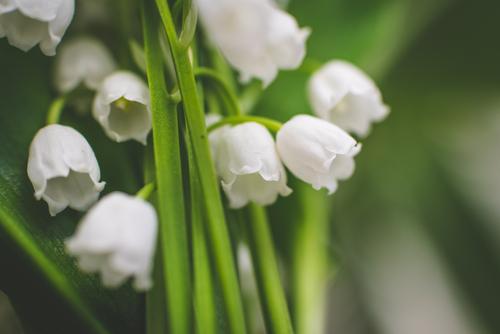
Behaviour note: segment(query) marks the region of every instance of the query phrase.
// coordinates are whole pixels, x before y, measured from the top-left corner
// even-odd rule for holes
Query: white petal
[[[33,185],[37,199],[43,198],[49,205],[49,210],[53,216],[68,206],[77,210],[84,210],[96,200],[100,191],[104,188],[104,183],[100,181],[100,169],[92,148],[81,134],[69,127],[58,125],[49,125],[38,131],[31,144],[28,162],[28,175]]]
[[[149,133],[151,129],[151,114],[149,106],[149,89],[142,79],[136,75],[130,72],[118,71],[106,77],[99,89],[94,100],[93,107],[93,116],[101,125],[104,129],[107,135],[114,141],[121,142],[133,139],[145,144]]]
[[[101,273],[103,284],[109,287],[117,287],[130,277],[134,277],[134,286],[139,290],[145,290],[152,286],[151,275],[152,265],[157,235],[157,218],[156,213],[152,205],[145,201],[119,192],[115,192],[106,196],[90,210],[80,223],[74,236],[65,242],[69,253],[79,258],[79,265],[84,271]]]
[[[299,29],[294,18],[277,7],[273,1],[269,0],[198,0],[201,20],[209,36],[219,48],[230,64],[240,72],[240,79],[245,82],[254,77],[262,80],[265,86],[271,83],[276,76],[280,68],[289,69],[298,67],[302,61],[305,54],[305,41],[309,33],[309,29]]]
[[[87,37],[81,37],[68,42],[63,45],[56,59],[55,70],[55,82],[56,86],[61,93],[66,93],[74,89],[81,84],[84,84],[88,89],[95,90],[99,87],[104,78],[112,73],[115,69],[116,65],[111,54],[108,50],[102,43],[95,39]]]
[[[277,153],[274,141],[267,129],[258,123],[250,122],[235,126],[217,129],[210,137],[217,172],[222,181],[222,186],[228,197],[232,208],[241,208],[251,201],[263,205],[270,205],[276,200],[278,195],[287,196],[291,191],[286,185],[286,174]]]
[[[68,0],[15,0],[17,7],[25,16],[41,21],[51,21],[56,18],[59,9],[64,2],[73,2]]]
[[[314,110],[317,115],[336,124],[345,130],[356,134],[363,137],[367,135],[373,122],[383,120],[387,115],[389,111],[388,107],[383,103],[381,94],[374,82],[364,73],[353,65],[343,61],[331,61],[318,70],[311,78],[308,85],[309,99]]]
[[[7,37],[9,44],[24,51],[28,51],[41,41],[47,33],[49,23],[36,20],[25,16],[16,10],[2,15],[0,17],[0,30],[3,30],[3,35]]]
[[[352,157],[359,152],[360,147],[356,145],[356,141],[341,129],[330,123],[307,115],[299,115],[284,124],[277,135],[277,148],[283,162],[294,175],[305,182],[310,183],[316,189],[327,188],[331,194],[337,189],[337,179],[344,179],[351,175],[354,167],[345,162],[343,157]]]
[[[74,0],[47,0],[43,1],[35,0],[4,0],[0,5],[0,37],[6,36],[10,44],[24,51],[27,51],[37,44],[40,44],[40,48],[45,55],[55,55],[55,50],[71,21],[74,13]]]
[[[48,32],[45,38],[41,41],[40,46],[41,50],[45,55],[52,56],[56,54],[56,48],[60,42],[62,38],[70,24],[73,18],[74,12],[74,0],[63,0],[60,7],[58,9],[57,16],[49,23]]]

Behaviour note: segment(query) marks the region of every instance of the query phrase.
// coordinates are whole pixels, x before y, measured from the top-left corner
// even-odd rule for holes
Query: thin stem
[[[201,189],[193,155],[189,154],[190,187],[191,195],[191,216],[192,238],[193,268],[194,266],[194,303],[196,316],[197,334],[215,334],[217,331],[216,318],[215,299],[213,287],[213,281],[209,256],[204,226],[203,212],[204,212]]]
[[[223,78],[221,77],[219,73],[214,70],[209,68],[200,67],[195,69],[195,76],[197,77],[210,79],[218,86],[219,90],[223,96],[227,106],[230,115],[241,115],[242,111],[237,97],[233,91]]]
[[[200,178],[201,187],[207,214],[207,220],[210,243],[215,259],[218,276],[221,282],[222,291],[229,322],[230,332],[234,334],[245,333],[245,320],[237,275],[219,188],[211,156],[207,133],[205,125],[205,118],[198,95],[196,83],[192,67],[187,50],[179,47],[175,28],[168,4],[165,0],[156,0],[157,4],[165,29],[174,61],[185,112],[188,129],[191,135],[191,142],[197,170]]]
[[[177,334],[189,333],[191,328],[191,281],[189,269],[189,262],[183,190],[179,136],[178,115],[176,106],[168,97],[167,89],[165,81],[161,50],[157,33],[157,15],[153,8],[147,4],[145,0],[142,5],[142,21],[143,25],[148,79],[150,89],[155,163],[156,167],[157,197],[157,203],[160,219],[160,237],[161,257],[163,261],[164,277],[166,281],[166,295],[170,332]]]
[[[234,125],[249,122],[255,122],[261,124],[267,128],[271,131],[276,133],[281,129],[282,123],[265,117],[245,115],[235,116],[227,117],[218,122],[215,123],[208,127],[208,132],[210,132],[225,125]]]
[[[165,290],[163,271],[163,260],[161,254],[161,247],[160,242],[157,242],[153,270],[153,280],[156,284],[146,293],[146,333],[151,334],[168,334],[168,329],[167,320],[165,316],[166,309]],[[144,181],[146,185],[143,189],[154,182],[156,172],[154,160],[154,154],[152,146],[146,146],[144,164]],[[155,197],[151,198],[154,205]]]
[[[281,282],[271,234],[268,224],[267,216],[264,208],[254,204],[250,204],[249,209],[249,220],[246,225],[251,254],[261,301],[264,316],[268,332],[278,334],[293,333],[289,312],[285,296]]]
[[[62,95],[53,101],[50,106],[49,109],[47,116],[46,123],[49,124],[55,124],[59,123],[62,112],[64,109],[66,103],[67,97],[66,95]]]
[[[300,201],[302,205],[302,214],[295,232],[293,274],[294,317],[297,333],[303,334],[324,332],[324,316],[328,261],[326,252],[327,238],[329,234],[329,216],[328,201],[322,192],[319,192],[307,185],[301,183],[297,192],[300,196]]]
[[[155,189],[156,186],[154,182],[150,182],[145,185],[136,193],[136,197],[140,198],[144,200],[148,200]]]

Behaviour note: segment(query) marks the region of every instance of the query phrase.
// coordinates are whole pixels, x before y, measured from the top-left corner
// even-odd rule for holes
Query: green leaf
[[[43,332],[128,333],[140,333],[143,327],[141,295],[136,294],[128,285],[115,291],[105,290],[95,276],[81,273],[76,266],[74,260],[65,254],[63,241],[73,233],[81,214],[68,210],[54,218],[50,217],[45,203],[36,201],[33,195],[33,189],[27,177],[26,166],[30,142],[38,129],[43,127],[47,109],[52,99],[50,77],[51,59],[44,57],[36,50],[27,54],[7,45],[6,40],[0,40],[1,63],[0,90],[0,246],[0,288],[8,294],[24,322],[37,331]],[[107,139],[98,125],[88,115],[76,117],[63,114],[63,123],[76,127],[90,142],[100,163],[103,179],[107,183],[106,190],[136,191],[138,170],[128,157],[129,150],[137,151],[137,146],[130,145],[118,146]]]

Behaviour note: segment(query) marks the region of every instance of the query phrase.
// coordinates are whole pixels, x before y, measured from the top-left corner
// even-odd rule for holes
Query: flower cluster
[[[293,192],[287,185],[287,169],[296,177],[318,189],[326,188],[331,195],[337,190],[338,181],[350,178],[355,168],[354,159],[362,147],[349,133],[363,138],[369,133],[372,123],[382,120],[389,112],[375,83],[357,67],[344,61],[333,60],[312,74],[307,88],[312,109],[317,116],[297,115],[282,125],[272,127],[262,118],[236,114],[231,120],[218,115],[215,123],[209,121],[209,137],[215,169],[231,208],[239,209],[251,202],[265,206],[273,204],[279,196],[288,196]],[[36,199],[47,202],[50,215],[57,215],[68,207],[81,211],[89,210],[81,221],[74,236],[66,242],[68,252],[78,258],[78,265],[85,272],[100,272],[105,286],[115,287],[133,276],[135,287],[142,291],[153,285],[150,276],[157,236],[157,217],[154,207],[142,198],[114,192],[98,200],[105,183],[100,180],[100,168],[93,150],[83,135],[71,127],[59,125],[56,117],[35,135],[31,145],[28,162],[28,175],[33,185]],[[209,48],[218,48],[229,64],[240,73],[242,84],[253,78],[261,80],[264,87],[269,86],[281,70],[290,70],[299,68],[306,54],[306,42],[311,30],[300,28],[295,18],[277,6],[273,0],[197,0],[196,4],[204,30],[213,44]],[[81,109],[88,110],[109,138],[118,143],[131,140],[147,145],[152,126],[149,88],[141,75],[119,67],[105,45],[94,37],[80,36],[63,43],[55,61],[54,83],[61,99],[70,104],[76,101],[81,90],[94,95],[93,103],[85,103]],[[73,16],[74,0],[8,0],[0,2],[0,37],[6,36],[11,44],[26,51],[38,43],[45,55],[53,55]],[[165,55],[167,65],[173,62]]]

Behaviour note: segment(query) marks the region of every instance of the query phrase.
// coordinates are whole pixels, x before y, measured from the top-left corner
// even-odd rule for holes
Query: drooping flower
[[[105,78],[98,90],[93,103],[93,116],[102,126],[109,138],[117,142],[121,142],[133,139],[146,145],[148,135],[152,127],[151,118],[151,112],[149,106],[149,90],[145,82],[138,76],[130,72],[122,71],[117,71]]]
[[[26,52],[38,43],[43,53],[48,56],[52,56],[56,54],[56,48],[72,20],[74,12],[74,0],[2,0],[0,3],[0,37],[7,37],[10,44]]]
[[[220,49],[222,53],[231,65],[238,70],[242,81],[248,81],[253,77],[263,80],[265,87],[272,82],[280,69],[295,69],[301,64],[306,52],[305,43],[310,33],[308,28],[300,28],[293,16],[278,8],[272,0],[197,0],[201,19],[209,36]]]
[[[383,103],[381,94],[375,83],[368,76],[355,66],[347,62],[335,60],[326,64],[313,74],[309,82],[308,89],[310,102],[316,114],[320,117],[332,122],[345,130],[356,134],[361,137],[368,135],[372,123],[383,120],[389,114],[389,108]]]
[[[210,139],[217,173],[221,180],[222,186],[230,202],[230,208],[241,208],[249,202],[254,202],[261,205],[269,205],[275,202],[279,195],[286,196],[291,193],[291,189],[286,186],[287,180],[286,173],[276,151],[274,140],[265,127],[257,123],[249,122],[232,127],[227,126],[216,130],[210,135]]]
[[[43,198],[49,206],[49,212],[53,216],[64,210],[68,206],[76,210],[84,211],[96,201],[104,187],[105,183],[100,181],[100,171],[98,163],[92,149],[84,137],[77,131],[70,127],[54,124],[45,127],[38,131],[31,144],[28,162],[27,172],[35,191],[35,197],[39,200]]]
[[[83,84],[87,88],[91,90],[97,90],[103,80],[115,70],[116,66],[114,59],[110,52],[101,42],[96,39],[88,37],[80,37],[63,44],[56,59],[55,68],[55,84],[60,93],[66,93],[71,91]]]
[[[129,277],[134,277],[134,287],[138,290],[148,290],[152,285],[151,273],[157,236],[157,216],[154,207],[147,201],[119,192],[114,192],[102,198],[96,205],[92,207],[79,224],[74,236],[67,240],[66,246],[69,253],[78,258],[78,265],[84,272],[100,272],[103,284],[107,287],[117,287],[125,282]]]
[[[361,148],[352,137],[343,130],[331,123],[308,115],[297,115],[284,124],[277,134],[277,146],[278,152],[285,166],[298,178],[310,184],[317,190],[327,188],[330,194],[336,191],[338,180],[345,180],[352,176],[355,168],[354,156],[358,154]]]

